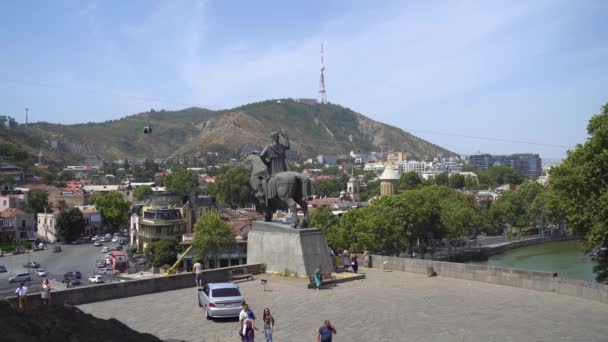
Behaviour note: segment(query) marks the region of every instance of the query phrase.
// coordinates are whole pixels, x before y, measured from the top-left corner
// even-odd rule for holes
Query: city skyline
[[[203,2],[88,2],[84,4],[68,1],[49,4],[2,3],[0,45],[7,53],[0,56],[0,115],[9,115],[25,123],[25,108],[29,108],[29,122],[46,121],[66,124],[116,119],[152,108],[174,110],[194,106],[219,110],[273,98],[317,98],[319,75],[319,45],[324,44],[327,101],[348,107],[373,119],[392,125],[460,154],[489,153],[493,154],[538,153],[545,159],[564,158],[566,150],[586,141],[586,123],[608,100],[603,86],[608,78],[608,25],[602,19],[608,4],[598,1],[579,3],[556,1],[525,3],[485,3],[459,2],[444,6],[440,4],[387,2],[380,6],[365,2],[288,4],[270,1],[264,4]]]

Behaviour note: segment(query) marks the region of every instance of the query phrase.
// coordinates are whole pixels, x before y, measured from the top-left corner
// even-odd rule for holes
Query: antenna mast
[[[319,97],[318,102],[322,104],[327,104],[326,92],[325,87],[324,73],[325,67],[324,68],[323,49],[323,44],[321,44],[321,63],[320,74],[319,93]]]

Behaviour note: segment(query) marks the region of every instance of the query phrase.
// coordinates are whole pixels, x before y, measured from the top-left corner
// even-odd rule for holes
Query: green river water
[[[486,265],[511,268],[552,272],[558,272],[559,277],[579,279],[595,282],[595,277],[592,268],[594,263],[581,247],[578,240],[569,240],[571,241],[552,242],[514,249],[497,255],[491,256],[488,261],[479,263]]]

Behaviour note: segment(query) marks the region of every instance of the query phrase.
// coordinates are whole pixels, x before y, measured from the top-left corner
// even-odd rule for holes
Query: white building
[[[37,213],[37,233],[36,235],[40,238],[44,240],[52,243],[56,242],[58,238],[55,226],[57,217],[59,213],[56,212],[52,213]]]
[[[427,163],[426,162],[416,161],[402,161],[397,163],[397,166],[400,174],[401,173],[414,172],[418,174],[420,176],[422,176],[425,170],[426,172],[428,168],[429,168]]]

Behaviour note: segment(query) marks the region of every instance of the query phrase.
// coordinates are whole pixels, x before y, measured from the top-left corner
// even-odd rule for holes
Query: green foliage
[[[329,246],[342,246],[344,245],[343,241],[340,241],[337,232],[339,221],[338,217],[332,213],[332,209],[327,206],[323,205],[316,208],[311,212],[309,220],[309,226],[317,228],[324,232],[326,238],[328,242]]]
[[[133,192],[133,195],[139,200],[143,200],[148,197],[153,195],[153,191],[151,187],[148,185],[143,185],[136,187]]]
[[[6,143],[0,143],[0,160],[2,160],[14,163],[18,162],[22,162],[26,161],[31,158],[27,151],[21,148],[14,144]]]
[[[457,193],[455,193],[441,201],[441,212],[440,216],[442,225],[450,236],[461,237],[473,235],[477,235],[485,220],[478,207],[474,196]]]
[[[372,199],[372,198],[380,195],[380,182],[379,180],[377,181],[371,181],[367,182],[365,186],[363,188],[360,197],[362,201],[366,201]]]
[[[233,208],[244,207],[250,205],[254,202],[254,190],[251,188],[250,181],[251,174],[242,166],[237,166],[227,170],[227,172],[217,177],[216,182],[209,185],[206,190],[207,193],[216,197],[218,201],[227,205]]]
[[[317,196],[324,197],[339,197],[341,191],[346,189],[346,185],[349,179],[348,175],[342,175],[336,179],[326,180],[317,180],[312,182],[312,193]]]
[[[449,184],[449,180],[447,175],[445,173],[441,173],[437,175],[436,175],[434,179],[434,183],[439,186],[446,186]]]
[[[411,190],[419,188],[422,184],[422,179],[416,172],[410,171],[411,172],[402,173],[400,176],[398,185],[398,189],[402,191],[405,190]]]
[[[297,272],[286,267],[279,273],[280,276],[287,277],[298,277],[298,273]]]
[[[0,184],[5,185],[10,185],[8,186],[14,185],[16,184],[15,179],[10,175],[4,175],[0,176]]]
[[[85,225],[85,221],[80,210],[76,207],[71,209],[61,211],[57,219],[56,224],[56,229],[59,236],[66,241],[72,241],[76,240],[84,233]]]
[[[151,262],[151,265],[155,267],[160,267],[164,265],[172,265],[176,262],[177,258],[177,254],[179,250],[179,247],[177,239],[172,237],[167,237],[157,241],[156,241],[148,245],[145,252]]]
[[[196,252],[196,260],[206,259],[207,257],[215,255],[229,248],[235,244],[235,234],[232,226],[223,221],[220,216],[212,212],[208,212],[200,217],[194,226],[195,232],[193,242],[193,247]]]
[[[268,266],[264,263],[261,263],[260,265],[259,272],[262,273],[266,273],[267,267]]]
[[[449,177],[449,186],[454,189],[463,189],[465,185],[465,178],[463,175],[459,174],[454,174]]]
[[[573,150],[568,151],[568,155],[562,164],[551,170],[551,183],[558,195],[563,201],[563,206],[569,226],[574,234],[584,236],[584,243],[587,248],[603,246],[608,247],[608,104],[605,104],[600,113],[592,117],[587,126],[589,137],[585,143],[579,145]]]
[[[199,186],[198,179],[198,174],[195,172],[187,169],[184,165],[178,164],[173,167],[170,174],[165,178],[165,185],[169,191],[179,193],[188,193],[193,191],[197,191]]]
[[[66,170],[67,171],[62,171],[58,176],[56,180],[56,181],[65,182],[70,181],[75,179],[75,175],[72,171]]]
[[[96,209],[100,211],[104,222],[115,227],[128,222],[129,218],[129,209],[131,204],[129,201],[125,200],[121,193],[116,191],[112,191],[104,195],[97,193],[92,194],[89,199],[89,203],[95,205]]]
[[[39,191],[35,191],[28,194],[25,210],[28,213],[44,213],[45,209],[50,210],[48,202],[48,193]]]

